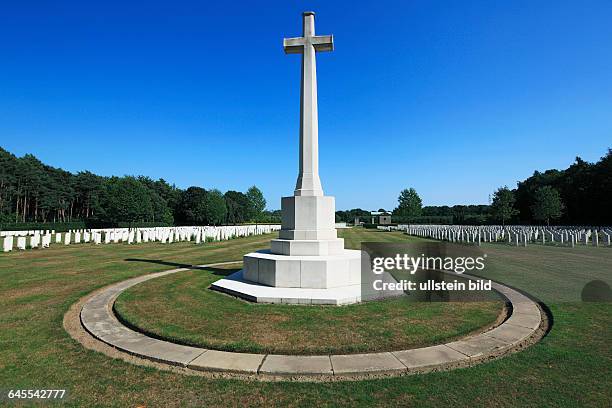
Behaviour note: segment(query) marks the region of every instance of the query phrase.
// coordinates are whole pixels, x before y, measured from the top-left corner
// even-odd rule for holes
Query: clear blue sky
[[[20,156],[30,152],[49,164],[75,172],[86,169],[102,175],[142,174],[167,180],[182,188],[195,185],[245,191],[253,183],[262,189],[271,208],[280,208],[280,196],[292,194],[297,173],[300,56],[283,54],[282,38],[301,35],[301,11],[315,10],[317,34],[334,34],[336,51],[318,55],[321,178],[326,194],[336,196],[338,209],[394,207],[400,189],[415,186],[426,205],[487,203],[489,194],[502,184],[513,186],[536,170],[567,167],[577,155],[594,162],[612,146],[612,3],[608,1],[419,1],[387,2],[292,1],[272,2],[234,1],[154,2],[4,2],[0,16],[0,146]]]

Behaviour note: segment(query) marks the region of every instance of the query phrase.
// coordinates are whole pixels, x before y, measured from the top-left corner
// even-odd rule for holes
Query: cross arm
[[[312,45],[314,46],[315,50],[319,52],[328,51],[333,51],[334,47],[333,42],[333,35],[324,35],[320,36],[316,36],[310,37]]]
[[[317,52],[329,51],[333,51],[333,35],[324,35],[320,36],[303,37],[291,38],[284,38],[283,43],[284,50],[286,54],[299,54],[303,52],[303,47],[308,43],[312,44]]]
[[[286,54],[298,54],[303,52],[303,47],[305,44],[305,37],[299,37],[295,38],[284,38],[283,43],[284,50]]]

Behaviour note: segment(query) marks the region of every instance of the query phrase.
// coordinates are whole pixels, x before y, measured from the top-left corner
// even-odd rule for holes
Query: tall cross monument
[[[281,197],[282,223],[279,238],[272,240],[270,250],[251,253],[244,256],[244,268],[241,272],[242,283],[220,281],[217,286],[227,285],[232,287],[231,292],[252,299],[259,299],[257,293],[262,293],[261,284],[269,288],[263,291],[271,295],[261,295],[265,301],[293,299],[296,303],[320,302],[336,304],[359,301],[361,251],[345,250],[343,239],[337,237],[335,226],[335,197],[324,195],[319,175],[318,156],[318,123],[316,67],[316,52],[333,50],[333,36],[315,36],[314,12],[304,12],[303,17],[303,37],[284,39],[284,51],[288,54],[302,54],[299,154],[299,173],[293,196]],[[303,289],[319,289],[315,298],[311,292]]]
[[[316,70],[316,52],[333,50],[333,36],[315,36],[314,12],[304,12],[302,16],[303,20],[303,37],[285,38],[283,42],[285,54],[302,54],[301,81],[299,157],[299,172],[293,196],[281,198],[282,227],[279,237],[281,242],[272,241],[272,253],[294,254],[290,247],[301,248],[297,253],[301,255],[318,255],[329,253],[329,246],[339,249],[344,247],[342,241],[338,239],[335,229],[335,197],[324,196],[319,174],[317,89]],[[282,240],[292,240],[301,242],[286,242]],[[325,239],[325,242],[312,242]]]
[[[294,194],[296,196],[324,196],[318,172],[318,118],[317,95],[316,62],[316,52],[333,51],[333,36],[329,35],[319,36],[315,35],[314,12],[303,12],[303,36],[296,38],[284,38],[284,49],[286,54],[302,54],[301,96],[300,115],[300,140],[299,173]]]

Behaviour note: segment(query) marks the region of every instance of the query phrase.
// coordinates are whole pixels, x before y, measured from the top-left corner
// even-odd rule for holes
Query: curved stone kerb
[[[301,376],[305,375],[328,376],[361,375],[386,373],[399,374],[434,369],[470,365],[510,352],[529,338],[535,335],[543,320],[539,307],[534,301],[517,291],[499,283],[493,283],[493,288],[511,303],[513,311],[510,317],[500,325],[486,332],[444,344],[421,348],[379,353],[306,356],[240,353],[206,349],[177,344],[153,338],[129,328],[119,322],[112,310],[115,299],[123,291],[142,282],[188,269],[175,269],[142,276],[108,286],[86,301],[80,313],[81,325],[95,338],[120,350],[146,359],[197,370],[234,372],[255,375],[280,375]],[[237,263],[234,261],[200,266],[209,267]],[[483,279],[476,277],[463,275],[469,279]]]

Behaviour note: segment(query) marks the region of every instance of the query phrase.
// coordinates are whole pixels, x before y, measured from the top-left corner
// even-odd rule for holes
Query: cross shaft
[[[294,194],[296,196],[323,196],[322,186],[320,181],[318,165],[318,114],[316,68],[316,52],[333,51],[333,36],[329,35],[321,36],[315,36],[314,17],[314,12],[304,12],[303,17],[303,37],[284,38],[284,49],[286,54],[302,54],[301,102],[300,117],[300,142],[299,173]]]

